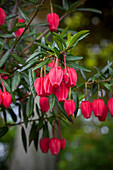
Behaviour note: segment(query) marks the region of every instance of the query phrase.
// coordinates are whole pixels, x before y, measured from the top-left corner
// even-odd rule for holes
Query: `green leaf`
[[[54,33],[59,40],[60,41],[62,42],[65,47],[66,47],[66,43],[64,39],[58,34],[54,32]]]
[[[0,38],[14,38],[14,35],[10,34],[0,34]]]
[[[17,71],[14,73],[14,75],[12,79],[12,91],[14,92],[18,87],[20,83],[21,79],[20,73]]]
[[[26,63],[16,54],[12,54],[12,57],[20,64],[24,65]]]
[[[30,68],[38,62],[40,61],[38,60],[34,61],[32,61],[30,62],[22,68],[19,72],[22,72]]]
[[[31,55],[26,61],[26,63],[31,60],[35,58],[36,56],[41,55],[47,55],[45,52],[41,51],[40,52],[36,52]]]
[[[28,101],[27,99],[26,110],[26,114],[29,119],[32,115],[34,110],[34,101],[33,96],[29,96]]]
[[[66,61],[74,61],[83,59],[83,57],[75,56],[68,56],[67,54],[66,59]]]
[[[77,115],[77,114],[79,106],[79,99],[77,93],[72,90],[72,98],[74,101],[76,106],[74,114],[75,118]]]
[[[63,46],[60,40],[55,36],[53,36],[53,40],[54,40],[58,47],[61,51],[63,50]]]
[[[109,86],[111,85],[105,82],[102,82],[102,85],[106,88],[112,93],[113,93],[113,89],[112,86]]]
[[[38,27],[44,26],[48,26],[48,23],[46,22],[44,23],[32,24],[29,26],[33,27],[37,27],[40,26]]]
[[[54,46],[54,51],[57,57],[60,57],[60,51],[55,47]]]
[[[29,18],[21,8],[19,7],[18,9],[21,16],[23,18],[28,21],[29,21]]]
[[[67,41],[69,45],[72,37],[71,34],[71,33],[70,31],[67,36]]]
[[[0,67],[1,67],[5,64],[8,59],[10,55],[11,49],[9,50],[4,54],[0,60]]]
[[[102,14],[102,11],[98,10],[99,9],[89,8],[77,8],[76,11],[81,11],[92,12]]]
[[[74,2],[70,7],[68,11],[74,10],[77,6],[78,4],[82,2],[82,0],[77,0],[79,1]]]
[[[2,138],[8,131],[9,130],[8,127],[0,127],[0,138]]]
[[[66,11],[66,9],[59,5],[55,4],[52,5],[59,9],[63,11]]]
[[[11,14],[7,16],[5,16],[5,21],[9,20],[18,16],[15,14]]]
[[[83,70],[80,70],[82,76],[84,80],[87,80],[86,76]]]
[[[49,139],[49,134],[48,125],[46,121],[45,122],[45,123],[43,127],[43,133],[42,138],[48,137]]]
[[[69,1],[67,0],[62,0],[62,4],[66,11],[68,11],[69,7]]]
[[[10,74],[9,73],[1,69],[0,68],[0,73],[6,74]]]
[[[77,69],[83,70],[88,72],[92,72],[90,70],[79,65],[75,63],[70,62],[66,63],[70,65],[76,70]]]
[[[36,104],[36,112],[39,117],[40,117],[40,113],[37,103]]]
[[[7,109],[12,118],[12,119],[15,123],[17,121],[17,117],[13,110],[14,109],[9,108]]]
[[[81,31],[77,33],[71,37],[71,41],[70,39],[68,46],[69,44],[69,47],[73,46],[77,44],[79,40],[83,39],[85,37],[89,34],[89,30],[85,30]]]
[[[55,104],[55,97],[52,93],[52,95],[49,95],[49,105],[50,109],[54,109],[53,108]]]
[[[30,89],[34,97],[36,94],[34,87],[34,82],[32,69],[29,69],[29,79]]]
[[[25,131],[22,125],[21,132],[21,133],[23,145],[25,152],[27,152],[27,140]]]
[[[34,69],[33,67],[33,71],[43,66],[48,63],[50,59],[48,59],[50,58],[46,59],[38,64],[37,65]]]
[[[63,37],[64,37],[67,32],[69,28],[69,26],[68,26],[61,32],[60,36]]]

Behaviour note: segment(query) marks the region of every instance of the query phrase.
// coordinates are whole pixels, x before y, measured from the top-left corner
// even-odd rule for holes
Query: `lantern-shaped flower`
[[[61,144],[61,149],[64,150],[66,143],[66,141],[63,137],[61,140],[60,138]]]
[[[110,98],[108,101],[108,105],[109,111],[112,117],[113,117],[113,98]]]
[[[52,155],[58,155],[59,152],[61,147],[61,141],[57,138],[51,138],[49,142],[49,148],[51,152]]]
[[[67,67],[67,72],[69,76],[69,80],[67,84],[68,87],[74,87],[77,81],[77,74],[75,70],[73,69],[75,68],[71,68]]]
[[[2,102],[2,90],[0,88],[0,105]]]
[[[92,110],[92,106],[90,102],[88,101],[82,101],[81,105],[80,106],[82,114],[83,114],[84,118],[88,118],[86,119],[90,118]]]
[[[47,16],[47,22],[50,24],[48,26],[50,31],[52,32],[57,30],[59,23],[59,16],[55,13],[49,13]]]
[[[69,89],[64,82],[62,82],[60,88],[56,91],[56,95],[59,102],[61,102],[65,101],[68,95]]]
[[[20,36],[23,32],[25,28],[19,28],[15,33],[15,35],[16,37]],[[18,23],[24,23],[26,21],[23,19],[18,19]]]
[[[75,110],[75,106],[76,108],[74,100],[65,100],[64,104],[64,108],[68,116],[71,115],[72,116]]]
[[[49,102],[48,97],[40,97],[39,104],[42,112],[47,112],[49,109]]]
[[[0,9],[0,25],[1,27],[4,22],[5,18],[5,12],[1,7]]]
[[[108,113],[108,108],[105,104],[104,106],[104,110],[102,116],[100,116],[98,117],[99,121],[105,121],[106,118]]]
[[[51,69],[49,73],[49,78],[51,83],[53,87],[58,88],[59,88],[63,78],[63,70],[59,67],[55,67]]]
[[[47,137],[43,138],[41,138],[40,141],[40,148],[43,153],[47,153],[49,149],[49,138]]]
[[[92,110],[94,114],[96,117],[101,116],[102,116],[102,115],[104,111],[105,104],[103,100],[101,99],[95,99],[97,100],[93,100],[92,105]]]
[[[2,103],[5,108],[8,108],[10,106],[12,99],[11,93],[10,95],[9,93],[5,91],[6,92],[2,92]]]
[[[34,81],[34,86],[36,91],[39,97],[40,96],[45,96],[44,85],[44,77],[39,77],[41,78],[36,78],[35,83]]]
[[[44,87],[45,95],[47,95],[47,96],[53,93],[53,87],[50,82],[49,75],[48,73],[44,78]]]

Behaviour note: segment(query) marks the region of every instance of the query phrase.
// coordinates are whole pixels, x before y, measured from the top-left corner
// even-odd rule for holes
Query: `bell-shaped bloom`
[[[20,36],[23,32],[25,28],[23,27],[24,28],[19,28],[15,33],[16,38],[17,37]],[[23,19],[18,19],[18,23],[24,23],[26,21]]]
[[[61,143],[60,139],[56,138],[51,138],[49,142],[49,148],[50,150],[52,155],[58,155],[59,152],[61,147]]]
[[[2,90],[0,88],[0,105],[2,102]]]
[[[8,108],[10,106],[12,99],[12,98],[11,94],[5,91],[6,92],[2,92],[2,103],[5,108]]]
[[[60,138],[61,144],[61,148],[63,151],[66,145],[66,141],[63,137],[61,140]]]
[[[108,108],[105,104],[104,106],[104,110],[102,116],[100,116],[98,117],[99,121],[105,121],[106,118],[108,113]]]
[[[49,138],[47,137],[43,138],[41,138],[40,141],[40,148],[43,153],[47,153],[49,149]]]
[[[65,101],[68,95],[69,89],[64,82],[62,82],[59,88],[56,92],[55,95],[56,95],[59,102],[61,102]]]
[[[113,118],[113,98],[110,98],[108,101],[108,108],[111,115]]]
[[[104,111],[105,104],[103,100],[101,99],[95,99],[97,100],[93,100],[92,105],[92,110],[94,114],[96,117],[101,116],[102,116],[102,115]]]
[[[53,87],[58,88],[59,88],[63,78],[63,70],[59,67],[54,67],[56,68],[52,68],[49,73],[49,75],[50,83],[51,83]]]
[[[6,14],[5,16],[5,12],[1,7],[0,9],[0,25],[1,27],[4,22],[5,18]]]
[[[75,68],[71,68],[67,67],[67,72],[69,76],[69,80],[67,84],[68,87],[74,87],[77,81],[77,74],[75,70],[73,69]]]
[[[38,79],[37,77],[34,83],[34,86],[36,91],[39,97],[40,96],[45,96],[44,85],[44,77],[39,77]]]
[[[80,106],[82,114],[84,117],[84,118],[88,118],[86,119],[90,118],[92,110],[92,104],[88,101],[82,101],[81,105]]]
[[[42,112],[47,112],[49,109],[49,102],[48,97],[40,97],[39,102],[40,107]]]
[[[71,117],[74,113],[76,105],[75,104],[74,100],[65,100],[64,104],[64,108],[68,116],[71,115]]]
[[[69,74],[68,73],[64,73],[63,75],[63,79],[65,84],[68,84],[69,80]]]
[[[47,22],[50,24],[48,26],[50,31],[52,32],[57,30],[59,23],[59,16],[55,13],[49,13],[47,16]]]
[[[47,96],[52,94],[53,92],[53,87],[50,82],[49,75],[48,73],[44,78],[44,87],[45,95],[47,95]]]

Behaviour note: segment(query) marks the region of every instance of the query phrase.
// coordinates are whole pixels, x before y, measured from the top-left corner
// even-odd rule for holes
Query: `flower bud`
[[[90,118],[92,110],[92,106],[90,102],[88,101],[82,101],[81,105],[80,106],[82,114],[83,114],[84,118],[88,118],[86,119]]]
[[[10,95],[9,93],[5,91],[6,92],[2,92],[2,103],[5,108],[8,108],[10,106],[12,99],[11,93]]]
[[[77,81],[77,74],[75,70],[73,69],[75,68],[71,68],[67,67],[67,72],[69,75],[69,80],[67,84],[68,87],[74,87]]]
[[[50,31],[52,32],[57,30],[59,23],[59,16],[55,13],[51,13],[47,15],[47,22],[50,24],[48,26]]]
[[[52,155],[58,155],[59,152],[61,147],[61,141],[57,138],[51,138],[49,142],[49,148],[51,152]]]
[[[92,105],[92,110],[94,114],[96,117],[101,116],[102,116],[103,112],[104,112],[104,108],[105,104],[103,100],[101,99],[95,99],[97,100],[93,100]]]
[[[49,138],[47,137],[43,138],[41,138],[40,141],[40,148],[43,153],[47,153],[49,149]]]
[[[75,109],[75,106],[76,108],[74,100],[65,100],[64,104],[64,108],[68,116],[71,115],[71,117],[74,113]]]
[[[16,38],[17,37],[20,36],[23,32],[25,28],[19,28],[15,33]],[[25,21],[23,18],[22,19],[18,19],[18,23],[24,23]]]
[[[40,97],[39,104],[42,112],[47,112],[49,109],[49,102],[48,97]]]

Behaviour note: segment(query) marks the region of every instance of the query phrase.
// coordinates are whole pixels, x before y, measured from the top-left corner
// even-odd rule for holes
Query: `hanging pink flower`
[[[5,91],[6,92],[2,92],[2,103],[5,108],[8,108],[10,106],[12,99],[12,98],[11,94]]]
[[[52,32],[57,30],[59,23],[59,16],[55,13],[49,13],[47,16],[47,22],[50,24],[48,26],[50,31]]]
[[[51,152],[52,155],[58,155],[59,152],[61,147],[61,141],[57,138],[51,138],[49,142],[49,148]]]
[[[0,9],[0,25],[1,27],[4,22],[5,18],[6,14],[5,16],[5,12],[1,7]]]
[[[64,108],[68,116],[71,115],[71,117],[74,113],[76,105],[75,104],[74,100],[65,100],[64,104]]]
[[[40,148],[43,153],[47,153],[49,149],[49,138],[47,137],[43,138],[41,138],[40,141]]]
[[[113,117],[113,98],[110,98],[108,101],[108,105],[109,111],[112,117]]]
[[[77,81],[77,74],[75,70],[73,69],[75,68],[71,68],[67,67],[67,71],[69,78],[67,85],[69,87],[74,87]]]
[[[0,88],[0,105],[2,102],[2,90]]]
[[[48,73],[44,78],[44,89],[45,93],[47,96],[53,93],[53,87],[50,82],[49,75]]]
[[[15,35],[16,37],[20,36],[23,32],[25,28],[19,28],[15,33]],[[18,19],[18,23],[24,23],[26,21],[23,19]]]
[[[39,104],[42,112],[47,112],[49,109],[49,102],[48,97],[40,97]]]
[[[104,111],[105,104],[103,100],[101,99],[95,99],[97,100],[93,100],[92,105],[92,110],[94,114],[96,117],[101,116],[102,116],[102,115]]]
[[[44,85],[44,77],[39,77],[38,79],[37,77],[34,83],[34,86],[36,91],[39,97],[40,96],[45,96]]]
[[[64,150],[66,143],[66,141],[63,137],[61,140],[60,138],[61,144],[61,149]]]
[[[105,104],[104,106],[104,110],[102,116],[100,116],[98,117],[99,121],[105,121],[106,118],[108,113],[108,108]]]
[[[80,106],[82,114],[83,114],[84,118],[88,118],[86,119],[90,118],[92,110],[92,106],[90,102],[88,101],[82,101],[81,105]]]

